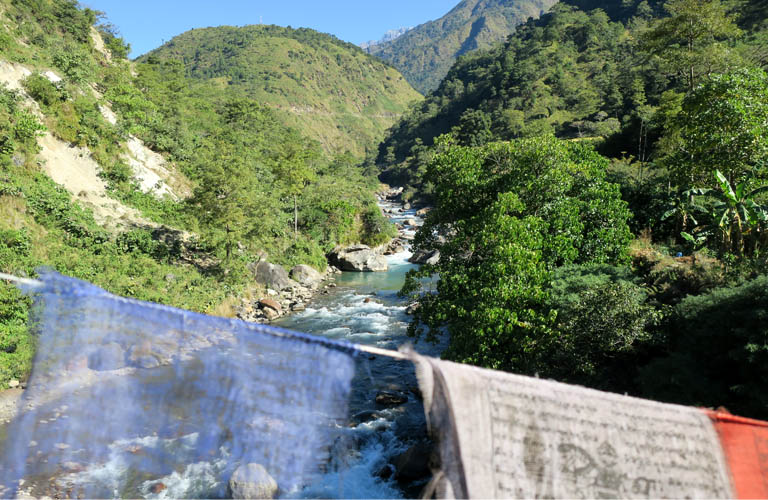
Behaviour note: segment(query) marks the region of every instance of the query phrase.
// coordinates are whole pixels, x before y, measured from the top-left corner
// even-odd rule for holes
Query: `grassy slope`
[[[520,24],[530,17],[537,17],[554,4],[556,0],[464,0],[442,18],[419,26],[393,41],[372,46],[369,50],[374,55],[393,64],[417,90],[425,94],[435,89],[459,56],[473,50],[487,48],[505,39]]]
[[[175,59],[183,62],[190,76],[201,79],[215,79],[218,84],[243,93],[278,110],[286,123],[320,142],[325,150],[332,153],[350,152],[359,157],[375,146],[386,130],[419,96],[395,69],[365,54],[358,48],[328,35],[308,30],[259,25],[239,28],[225,27],[198,29],[184,33],[143,57],[139,61]]]

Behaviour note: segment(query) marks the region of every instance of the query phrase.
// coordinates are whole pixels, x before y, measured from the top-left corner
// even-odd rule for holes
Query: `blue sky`
[[[109,20],[119,28],[122,35],[132,46],[131,58],[141,55],[169,40],[174,36],[193,28],[223,25],[272,24],[295,27],[307,27],[332,34],[343,40],[357,44],[373,39],[378,39],[388,30],[406,26],[414,26],[442,16],[460,1],[457,0],[235,0],[79,0],[82,5],[105,12]]]

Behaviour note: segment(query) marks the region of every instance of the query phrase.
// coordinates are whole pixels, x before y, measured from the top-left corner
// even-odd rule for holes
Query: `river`
[[[7,428],[0,427],[0,498],[14,490],[16,478],[24,478],[22,495],[61,497],[221,498],[227,495],[227,481],[235,464],[230,457],[233,450],[278,448],[264,456],[290,455],[293,449],[309,455],[308,434],[316,414],[291,407],[279,397],[277,408],[294,416],[284,417],[269,406],[268,391],[287,387],[278,373],[271,374],[282,355],[290,365],[300,361],[335,370],[325,362],[333,357],[308,360],[293,351],[272,350],[256,336],[239,336],[237,342],[225,341],[227,329],[212,326],[215,321],[202,318],[188,337],[172,337],[172,362],[144,369],[123,368],[127,350],[144,346],[142,335],[150,337],[152,352],[162,348],[168,332],[187,332],[165,324],[162,313],[176,319],[180,313],[171,311],[147,315],[141,304],[104,299],[112,314],[133,325],[109,330],[106,339],[102,321],[114,321],[100,307],[89,322],[76,315],[82,305],[74,294],[72,304],[61,309],[73,313],[79,329],[47,332],[41,343],[34,373],[24,397],[26,410]],[[381,356],[357,356],[346,426],[332,450],[328,462],[309,485],[281,489],[281,495],[308,498],[400,498],[417,496],[429,476],[424,455],[429,451],[424,413],[412,363]],[[408,271],[416,267],[408,262],[408,250],[388,257],[389,271],[376,273],[343,273],[302,311],[281,319],[275,326],[340,340],[394,350],[409,341],[405,300],[397,295]],[[408,449],[422,451],[416,467],[396,468],[397,457]],[[403,211],[396,204],[383,203],[395,222],[418,218],[413,210]],[[413,347],[422,354],[437,355],[442,347],[422,342]],[[91,356],[100,363],[114,350],[116,366],[93,366]],[[297,414],[310,425],[289,428]],[[377,402],[377,396],[384,393],[397,401]],[[273,431],[252,430],[265,425],[282,437],[275,442]],[[310,393],[329,398],[320,385]],[[411,237],[417,227],[407,226],[401,233]],[[131,315],[132,307],[143,313]],[[335,422],[344,422],[343,412]]]
[[[382,357],[374,357],[358,364],[350,406],[353,430],[359,450],[348,457],[333,457],[337,462],[321,483],[309,488],[302,493],[310,497],[373,498],[398,498],[418,495],[424,480],[398,481],[392,476],[385,479],[392,470],[389,464],[395,457],[426,438],[426,429],[422,403],[417,389],[418,385],[412,363]],[[411,252],[407,251],[387,257],[389,268],[387,272],[371,273],[343,273],[336,279],[336,288],[330,288],[328,294],[320,295],[304,311],[279,320],[276,326],[337,339],[394,350],[411,341],[406,332],[409,320],[406,310],[406,300],[397,296],[407,272],[418,267],[408,262]],[[375,404],[376,396],[381,390],[408,397],[405,404],[388,408]],[[414,210],[401,211],[399,205],[385,202],[381,204],[383,210],[396,212],[389,215],[393,222],[402,223],[410,218],[420,221]],[[443,346],[420,342],[413,346],[421,354],[438,355]],[[413,236],[415,227],[405,226],[404,234]]]

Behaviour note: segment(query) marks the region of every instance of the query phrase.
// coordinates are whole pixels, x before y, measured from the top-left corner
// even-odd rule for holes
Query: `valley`
[[[413,342],[417,351],[445,360],[694,407],[719,408],[756,419],[768,419],[768,252],[768,8],[763,0],[735,3],[718,0],[462,0],[443,16],[360,47],[313,29],[257,24],[189,29],[132,61],[128,42],[103,14],[73,0],[0,0],[0,273],[32,280],[50,270],[85,281],[116,295],[218,317],[250,329],[264,323],[337,341],[392,350]],[[95,465],[66,460],[69,474],[98,479],[95,491],[147,497],[232,495],[222,476],[234,474],[221,441],[234,440],[225,425],[211,424],[198,449],[184,447],[199,436],[184,427],[217,416],[184,407],[184,380],[173,378],[174,357],[151,342],[142,358],[125,339],[113,343],[115,370],[96,368],[88,359],[72,365],[97,394],[101,375],[118,389],[125,373],[135,374],[180,413],[159,439],[141,419],[134,422],[141,444],[106,432],[100,443],[116,452]],[[430,477],[430,442],[415,373],[410,363],[374,355],[356,358],[344,438],[334,444],[316,482],[281,490],[281,496],[381,498],[418,496]],[[28,326],[37,314],[32,300],[9,281],[0,280],[0,390],[0,440],[32,375],[40,336]],[[198,379],[231,397],[240,373],[261,377],[247,353],[201,343],[181,365]],[[120,468],[150,451],[179,460],[159,473],[130,477]],[[40,417],[66,430],[64,398],[40,405]],[[46,477],[28,491],[59,496]],[[46,443],[52,463],[71,450]],[[229,356],[235,365],[211,375]]]

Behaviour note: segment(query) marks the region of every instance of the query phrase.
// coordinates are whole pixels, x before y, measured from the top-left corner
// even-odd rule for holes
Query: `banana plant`
[[[720,190],[703,190],[706,194],[715,200],[712,206],[713,227],[717,229],[720,235],[721,252],[733,252],[739,256],[744,256],[747,241],[751,241],[753,245],[753,251],[764,245],[766,224],[768,217],[768,207],[757,202],[757,196],[768,191],[768,185],[749,190],[746,182],[741,182],[734,187],[720,171],[716,169],[715,176]]]
[[[708,190],[704,188],[693,188],[682,192],[679,196],[671,199],[668,205],[668,210],[662,215],[661,220],[665,220],[671,217],[675,217],[676,228],[679,233],[688,231],[689,223],[694,227],[698,226],[697,214],[702,215],[707,213],[706,207],[698,203],[697,196],[705,195]]]

